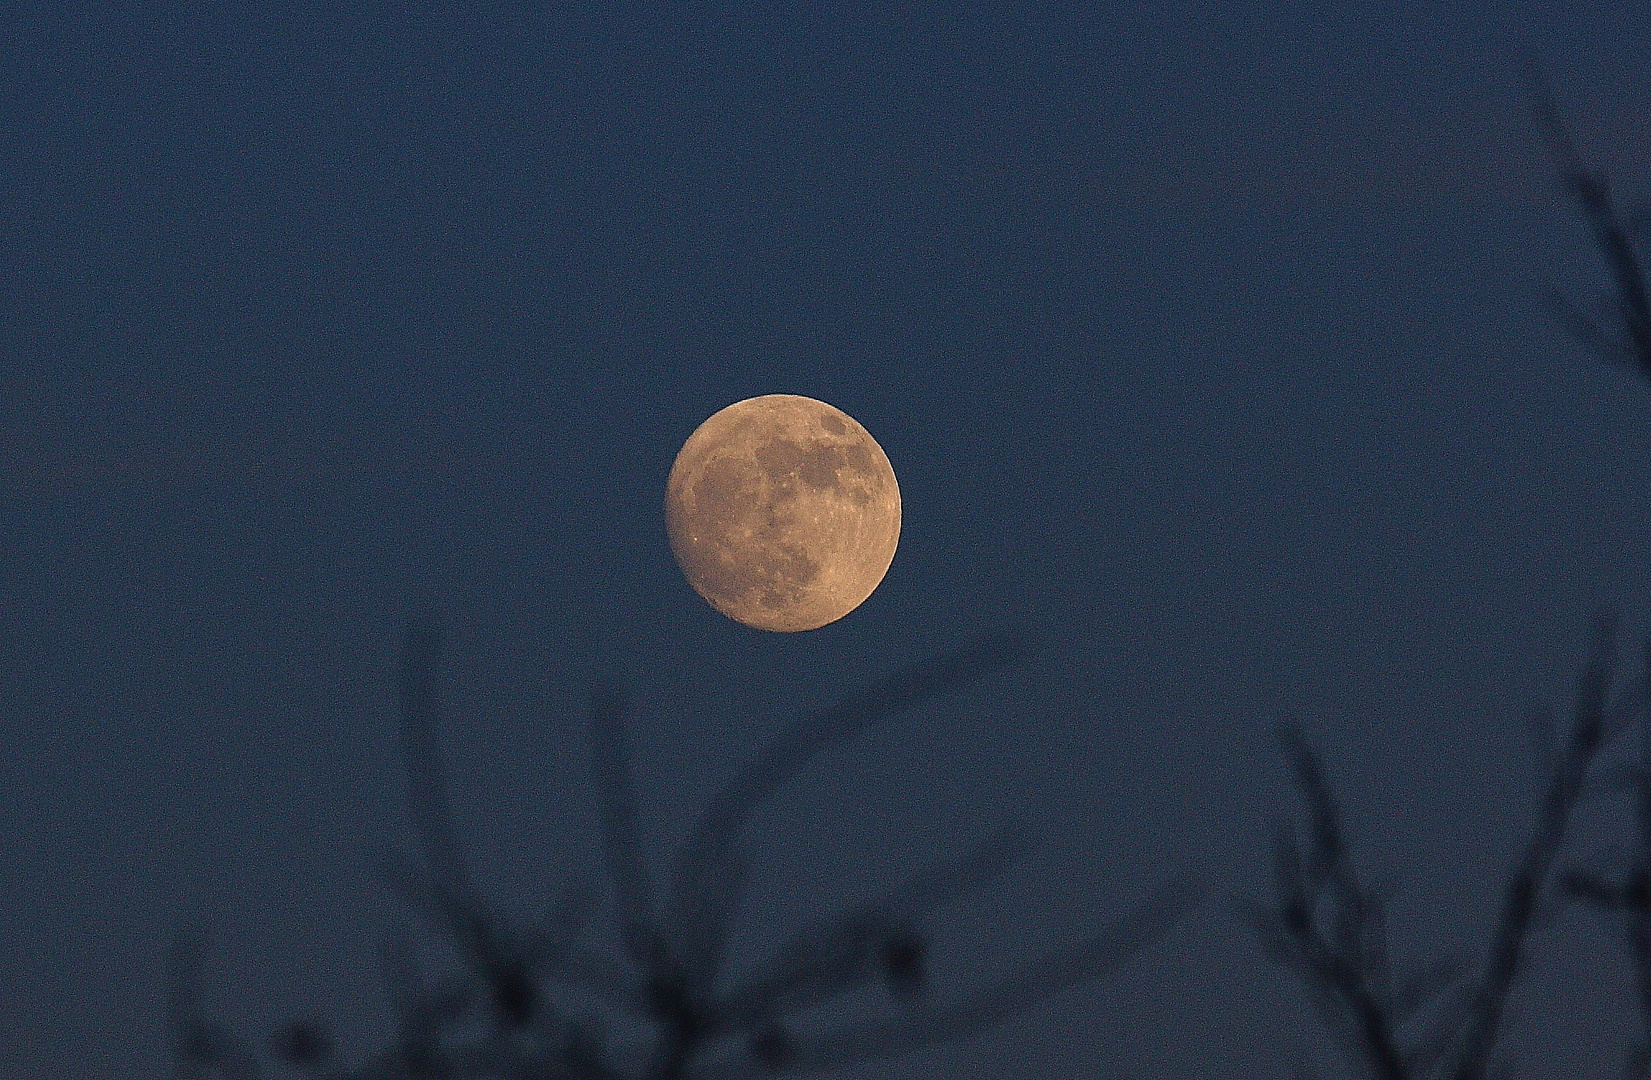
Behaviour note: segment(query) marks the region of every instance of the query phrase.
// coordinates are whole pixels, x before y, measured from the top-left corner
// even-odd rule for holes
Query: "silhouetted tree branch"
[[[1605,735],[1606,708],[1613,676],[1615,622],[1602,617],[1597,625],[1591,653],[1578,690],[1568,740],[1548,771],[1545,798],[1536,824],[1506,889],[1485,965],[1470,1002],[1462,1044],[1450,1074],[1457,1080],[1483,1080],[1499,1030],[1505,1006],[1519,971],[1524,945],[1574,810]]]
[[[1587,166],[1565,124],[1560,119],[1549,88],[1539,67],[1533,65],[1531,77],[1531,112],[1558,166],[1562,185],[1583,212],[1615,286],[1612,307],[1604,323],[1582,313],[1562,297],[1556,298],[1557,316],[1589,349],[1608,362],[1630,364],[1651,379],[1651,293],[1648,289],[1647,276],[1635,246],[1636,236],[1651,223],[1651,211],[1622,218],[1613,201],[1607,176]]]
[[[726,987],[721,971],[746,875],[740,850],[758,809],[820,754],[867,729],[1023,658],[1028,644],[1019,635],[990,635],[877,681],[862,691],[794,723],[720,790],[677,852],[665,904],[656,902],[642,851],[624,727],[626,705],[616,688],[601,686],[592,696],[589,724],[592,774],[623,962],[609,960],[580,943],[582,905],[570,899],[548,926],[524,933],[489,906],[469,875],[453,828],[438,744],[440,634],[430,623],[410,623],[398,678],[403,752],[419,860],[386,859],[391,881],[458,951],[469,975],[427,985],[405,940],[386,950],[385,981],[396,1023],[392,1044],[353,1072],[330,1071],[330,1038],[317,1023],[290,1024],[278,1034],[274,1056],[290,1067],[343,1080],[480,1077],[592,1080],[670,1080],[816,1072],[976,1035],[1066,990],[1109,973],[1168,930],[1196,900],[1196,889],[1176,881],[1083,941],[1034,961],[1018,975],[943,1003],[931,1000],[926,924],[937,907],[997,879],[1026,849],[1016,828],[992,833],[962,856],[920,868],[878,898],[798,929],[751,974]],[[192,967],[174,979],[180,1060],[215,1067],[226,1080],[257,1077],[257,1058],[201,1019]],[[879,985],[895,1014],[889,1019],[816,1031],[798,1023],[800,1013]],[[597,1020],[574,1020],[558,1003],[567,987],[577,987],[653,1032],[642,1047],[610,1044]]]
[[[1562,300],[1558,315],[1578,338],[1597,355],[1611,362],[1630,364],[1651,379],[1651,289],[1636,244],[1651,222],[1651,210],[1623,217],[1614,205],[1607,176],[1587,165],[1559,114],[1541,68],[1531,65],[1531,110],[1558,167],[1562,185],[1583,213],[1612,280],[1614,292],[1606,325],[1582,315]],[[1619,777],[1634,794],[1636,834],[1630,863],[1614,878],[1594,871],[1572,870],[1561,876],[1561,886],[1571,898],[1621,918],[1627,948],[1635,967],[1645,1041],[1630,1052],[1625,1075],[1637,1078],[1651,1077],[1651,655],[1647,655],[1643,706],[1639,709],[1639,761]]]
[[[1318,759],[1298,728],[1287,724],[1280,732],[1309,819],[1305,844],[1293,830],[1281,830],[1275,854],[1275,894],[1271,905],[1248,910],[1271,955],[1295,970],[1364,1068],[1385,1080],[1484,1080],[1543,896],[1553,884],[1565,896],[1620,916],[1636,969],[1647,1043],[1630,1054],[1629,1076],[1651,1076],[1651,655],[1639,700],[1611,706],[1613,626],[1601,619],[1563,747],[1545,730],[1545,794],[1531,833],[1507,883],[1484,961],[1471,981],[1447,964],[1424,973],[1403,993],[1390,975],[1383,898],[1360,884],[1341,835],[1338,812]],[[1587,166],[1557,111],[1539,66],[1531,69],[1531,113],[1557,164],[1562,185],[1583,213],[1611,277],[1614,290],[1603,318],[1589,317],[1562,296],[1554,300],[1558,319],[1597,357],[1633,366],[1651,379],[1651,292],[1636,243],[1651,221],[1651,212],[1624,217],[1615,206],[1606,176]],[[1640,761],[1625,776],[1635,798],[1638,837],[1633,863],[1615,877],[1589,871],[1553,873],[1573,812],[1590,785],[1590,770],[1624,714],[1638,716],[1641,735]],[[1418,1023],[1418,1010],[1432,1014],[1430,1026]]]
[[[1248,914],[1270,956],[1297,971],[1332,1029],[1350,1044],[1351,1053],[1382,1080],[1404,1080],[1423,1075],[1434,1065],[1459,1017],[1460,1003],[1444,1009],[1438,1030],[1423,1036],[1412,1048],[1401,1044],[1401,1031],[1436,998],[1459,988],[1460,972],[1443,968],[1434,980],[1408,979],[1404,994],[1397,991],[1391,969],[1383,898],[1361,884],[1343,840],[1338,808],[1316,755],[1297,726],[1283,723],[1278,733],[1305,809],[1308,832],[1304,843],[1293,828],[1280,828],[1274,852],[1275,895],[1271,906],[1246,905]]]
[[[912,665],[873,684],[860,693],[796,723],[720,790],[677,856],[670,893],[670,920],[682,940],[683,962],[701,981],[715,977],[729,917],[739,900],[745,871],[733,857],[734,844],[758,807],[821,753],[849,739],[869,727],[1024,657],[1028,643],[1017,634],[985,635],[958,650]]]
[[[1471,979],[1453,964],[1437,964],[1400,980],[1393,976],[1383,896],[1361,884],[1343,837],[1337,805],[1316,755],[1297,726],[1283,724],[1279,733],[1304,807],[1307,825],[1305,842],[1294,829],[1281,829],[1276,846],[1274,900],[1247,910],[1269,954],[1295,971],[1355,1058],[1380,1080],[1484,1080],[1501,1026],[1506,1003],[1521,970],[1526,944],[1570,821],[1606,733],[1607,705],[1612,681],[1613,623],[1601,618],[1563,746],[1547,765],[1543,797],[1537,819],[1507,882],[1483,963]]]
[[[1647,1041],[1631,1051],[1625,1075],[1632,1077],[1651,1076],[1651,973],[1651,707],[1640,710],[1638,760],[1625,776],[1632,788],[1636,834],[1628,866],[1614,879],[1595,871],[1572,870],[1561,877],[1561,884],[1572,898],[1621,919],[1626,947],[1635,967],[1640,1012]],[[1647,651],[1644,681],[1647,697],[1651,700],[1651,649]]]
[[[181,929],[175,937],[168,964],[168,988],[167,1017],[173,1040],[173,1080],[256,1080],[262,1075],[257,1059],[250,1049],[223,1028],[207,1019],[201,1007],[201,988],[202,944],[195,935]]]

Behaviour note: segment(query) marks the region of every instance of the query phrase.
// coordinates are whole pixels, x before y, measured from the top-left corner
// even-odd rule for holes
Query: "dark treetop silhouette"
[[[1613,695],[1614,622],[1602,617],[1578,690],[1573,715],[1562,746],[1545,732],[1543,797],[1526,842],[1505,884],[1499,912],[1478,970],[1470,974],[1456,963],[1435,963],[1401,978],[1392,970],[1383,894],[1361,883],[1342,833],[1336,802],[1316,754],[1296,724],[1281,725],[1280,735],[1307,815],[1306,843],[1291,829],[1281,830],[1274,855],[1275,893],[1270,904],[1245,906],[1270,954],[1297,972],[1356,1063],[1381,1080],[1481,1080],[1495,1071],[1493,1056],[1507,1001],[1521,972],[1527,943],[1547,907],[1573,898],[1620,916],[1638,978],[1640,1005],[1648,1040],[1627,1053],[1626,1077],[1651,1077],[1651,665],[1650,649],[1643,681]],[[1651,293],[1635,242],[1651,215],[1619,216],[1605,176],[1586,167],[1538,70],[1533,76],[1533,115],[1558,165],[1562,185],[1584,213],[1615,289],[1602,320],[1591,318],[1561,298],[1553,305],[1566,326],[1598,357],[1651,376]],[[1573,812],[1590,791],[1623,786],[1635,793],[1637,832],[1631,864],[1616,876],[1557,868]],[[1637,717],[1638,761],[1631,766],[1594,770],[1601,753]]]
[[[398,889],[457,949],[469,968],[463,975],[426,986],[404,941],[387,948],[384,973],[397,1022],[391,1045],[361,1066],[336,1064],[324,1025],[300,1020],[276,1032],[269,1057],[307,1075],[344,1078],[484,1077],[666,1080],[817,1072],[975,1035],[1065,990],[1110,972],[1169,929],[1195,899],[1191,885],[1173,882],[1121,918],[1071,946],[1039,958],[1006,982],[937,1001],[926,980],[923,916],[942,902],[988,883],[1010,866],[1023,847],[1013,830],[994,832],[956,860],[923,868],[874,901],[805,927],[786,940],[755,974],[731,984],[722,967],[745,876],[739,844],[757,809],[818,754],[868,728],[1019,659],[1028,647],[1018,635],[988,636],[897,672],[791,726],[720,790],[677,854],[664,897],[656,897],[642,855],[624,736],[624,698],[603,686],[593,694],[589,724],[592,770],[624,964],[586,947],[579,900],[567,899],[550,925],[522,928],[490,908],[468,873],[452,826],[437,745],[439,631],[418,621],[408,628],[399,680],[402,744],[423,868],[393,859],[387,869]],[[199,949],[181,937],[174,956],[170,1015],[179,1078],[261,1076],[261,1054],[206,1018],[201,999]],[[815,1031],[797,1016],[879,982],[886,989],[887,1018]],[[601,1015],[639,1019],[650,1034],[640,1046],[606,1038]],[[579,1016],[563,1004],[570,994],[596,1000],[598,1015]]]

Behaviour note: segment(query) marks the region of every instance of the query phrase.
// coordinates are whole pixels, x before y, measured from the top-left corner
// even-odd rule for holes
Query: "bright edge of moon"
[[[667,483],[664,513],[672,551],[690,585],[717,611],[745,625],[778,633],[818,629],[851,613],[879,586],[892,562],[900,532],[901,502],[892,466],[876,440],[854,418],[824,402],[796,395],[772,394],[741,400],[717,412],[697,428],[678,452]]]

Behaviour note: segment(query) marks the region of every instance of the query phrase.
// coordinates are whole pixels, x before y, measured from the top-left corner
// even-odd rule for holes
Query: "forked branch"
[[[1526,946],[1574,811],[1606,733],[1614,651],[1614,623],[1600,619],[1563,746],[1549,760],[1538,816],[1507,882],[1483,963],[1471,980],[1452,964],[1436,964],[1406,979],[1395,978],[1388,942],[1384,897],[1361,883],[1343,837],[1339,812],[1317,756],[1297,726],[1284,724],[1279,732],[1309,824],[1304,842],[1293,829],[1281,829],[1275,854],[1275,890],[1272,903],[1248,909],[1262,941],[1275,958],[1296,971],[1356,1059],[1381,1080],[1484,1080],[1502,1023],[1506,1003],[1522,969]]]

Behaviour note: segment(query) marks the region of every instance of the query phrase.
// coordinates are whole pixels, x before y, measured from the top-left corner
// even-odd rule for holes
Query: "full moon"
[[[664,508],[671,549],[691,586],[719,612],[748,626],[776,632],[805,631],[836,621],[858,607],[878,587],[893,559],[900,531],[901,503],[893,468],[881,447],[857,421],[829,404],[803,396],[776,394],[750,398],[725,407],[701,424],[681,447],[669,476]]]

